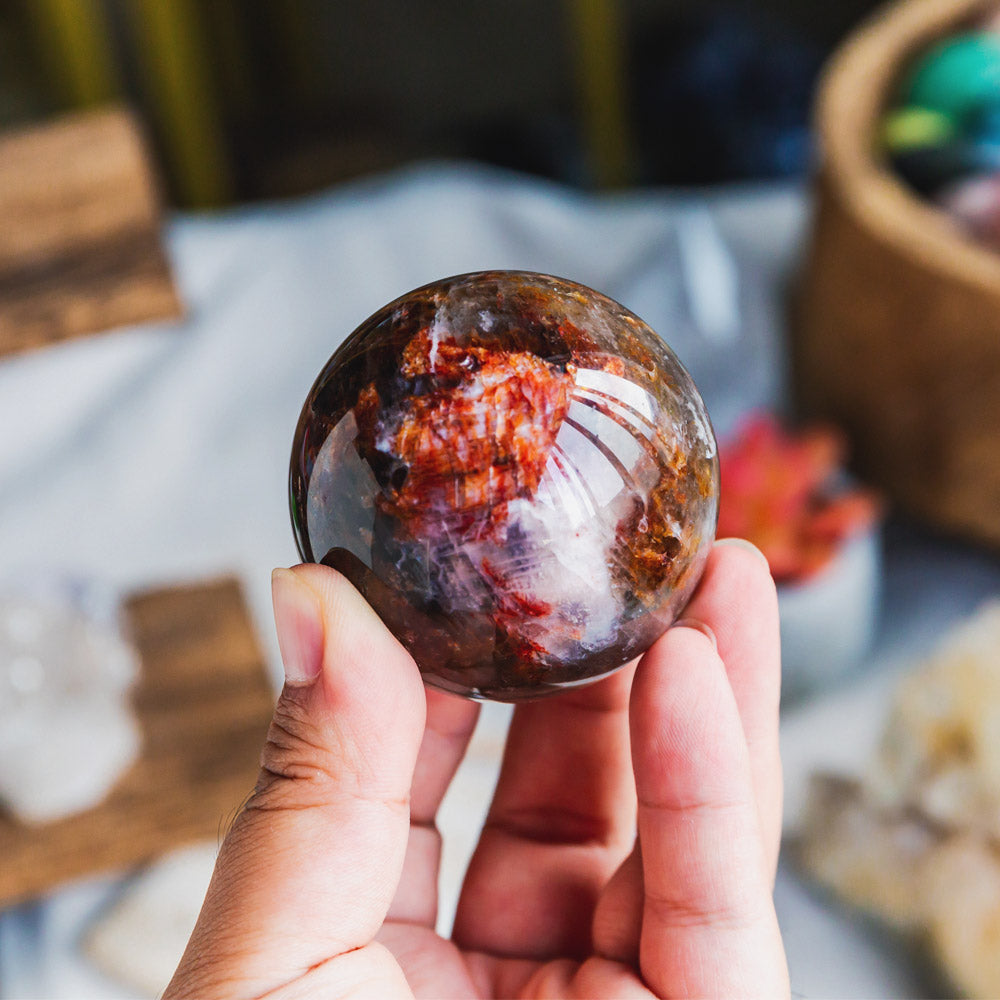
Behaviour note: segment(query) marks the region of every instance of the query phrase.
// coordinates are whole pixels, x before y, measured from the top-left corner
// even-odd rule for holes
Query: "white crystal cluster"
[[[41,823],[83,810],[99,802],[138,755],[141,735],[128,703],[128,691],[137,674],[137,656],[117,625],[114,602],[77,587],[49,586],[0,590],[0,800],[23,822]]]
[[[1000,601],[993,600],[947,635],[939,648],[898,686],[878,751],[862,779],[814,774],[797,854],[807,871],[848,901],[928,946],[959,994],[985,998],[1000,997],[1000,663]]]

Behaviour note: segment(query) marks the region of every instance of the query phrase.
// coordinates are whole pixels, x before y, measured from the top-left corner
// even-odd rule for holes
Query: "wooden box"
[[[834,419],[850,433],[859,474],[882,488],[898,508],[954,535],[1000,544],[1000,255],[962,235],[946,214],[908,191],[877,152],[877,128],[901,73],[917,53],[996,6],[993,0],[907,0],[880,13],[841,47],[821,82],[816,114],[821,160],[817,180],[817,210],[793,316],[793,373],[798,406],[804,416]]]
[[[154,167],[139,121],[125,108],[113,107],[104,110],[81,112],[0,135],[0,356],[129,324],[180,318],[183,310],[161,238],[161,213]]]

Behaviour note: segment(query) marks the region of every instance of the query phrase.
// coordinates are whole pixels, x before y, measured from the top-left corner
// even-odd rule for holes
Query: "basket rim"
[[[821,183],[836,194],[840,203],[864,229],[891,245],[895,252],[921,266],[946,274],[957,281],[987,288],[994,294],[1000,287],[1000,254],[965,234],[944,211],[910,190],[877,153],[877,126],[897,82],[903,64],[933,42],[981,13],[996,10],[996,0],[900,0],[879,10],[843,44],[825,67],[817,92],[814,115],[819,144],[819,174]]]

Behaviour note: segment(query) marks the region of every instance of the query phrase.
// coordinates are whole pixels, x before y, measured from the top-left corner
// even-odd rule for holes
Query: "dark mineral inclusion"
[[[606,675],[645,651],[673,622],[697,583],[715,532],[719,473],[715,441],[705,407],[689,375],[657,335],[623,306],[580,284],[534,273],[494,271],[457,276],[419,288],[384,307],[359,327],[325,365],[304,404],[294,441],[290,485],[293,525],[302,559],[329,564],[350,579],[413,656],[428,684],[469,697],[511,701],[533,698]]]

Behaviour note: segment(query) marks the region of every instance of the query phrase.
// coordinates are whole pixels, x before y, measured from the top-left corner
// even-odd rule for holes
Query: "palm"
[[[634,667],[596,685],[515,709],[495,797],[460,896],[452,941],[434,933],[440,839],[433,822],[438,805],[460,761],[476,721],[477,706],[429,691],[427,726],[417,765],[411,802],[411,830],[402,879],[378,939],[393,953],[416,996],[645,996],[690,987],[696,961],[685,938],[732,904],[726,893],[740,894],[758,871],[765,882],[773,878],[780,818],[780,767],[773,732],[776,671],[741,648],[740,625],[720,636],[721,653],[730,661],[730,704],[684,704],[685,699],[710,698],[686,672],[698,670],[704,638],[692,633],[656,663],[643,664],[630,712]],[[714,762],[682,760],[692,719],[698,711],[717,718],[728,709],[755,752],[744,751],[752,776],[741,802],[737,785],[712,788]],[[752,844],[759,853],[737,877],[735,886],[712,884],[685,864],[685,839],[719,836],[721,823],[725,835]],[[713,587],[713,564],[693,609],[721,633],[718,614],[730,596]],[[751,947],[772,954],[771,942],[757,941]],[[760,647],[767,657],[776,655],[773,641]],[[771,928],[765,919],[756,932],[766,938]],[[663,723],[675,718],[674,733]],[[645,845],[645,864],[636,843]],[[760,915],[745,914],[749,925]]]
[[[416,963],[401,962],[402,971],[417,997],[450,997],[463,998],[481,996],[541,998],[645,997],[653,997],[633,967],[595,957],[582,961],[559,959],[547,961],[495,958],[484,953],[464,952],[453,943],[426,929],[397,927],[383,932],[393,940],[392,949],[398,949],[400,954],[418,956]]]
[[[226,837],[196,930],[166,997],[242,996],[517,997],[780,996],[788,987],[771,895],[780,825],[780,765],[777,739],[778,649],[775,593],[760,555],[716,545],[688,613],[715,633],[719,649],[696,628],[673,628],[634,666],[596,684],[515,709],[491,809],[463,885],[451,941],[435,934],[440,838],[433,821],[476,725],[478,706],[431,690],[426,696],[413,662],[350,585],[326,566],[297,567],[299,601],[282,629],[323,664],[315,682],[285,685],[263,753],[261,781]]]
[[[427,733],[418,763],[411,809],[410,843],[403,877],[379,939],[392,952],[417,996],[569,995],[566,989],[580,965],[586,978],[608,979],[608,996],[621,996],[624,983],[641,984],[633,968],[621,962],[595,959],[594,949],[606,957],[619,947],[613,935],[592,926],[595,916],[622,895],[621,888],[606,888],[616,869],[633,848],[636,808],[629,756],[628,701],[632,669],[597,686],[550,701],[518,708],[512,724],[502,774],[490,815],[463,887],[452,941],[434,933],[439,836],[433,826],[433,814],[463,752],[477,717],[477,706],[429,691]]]

